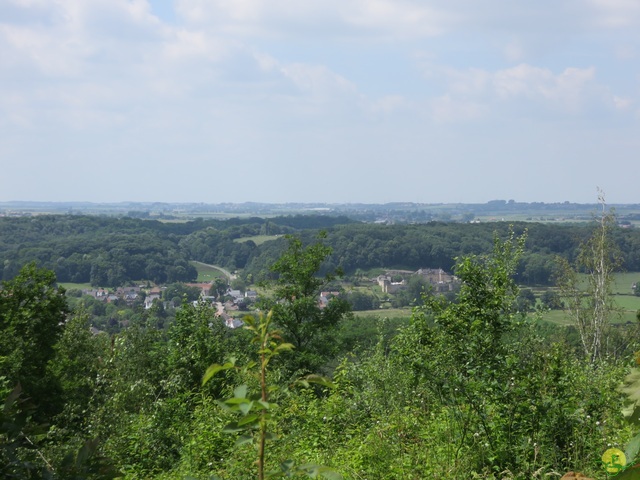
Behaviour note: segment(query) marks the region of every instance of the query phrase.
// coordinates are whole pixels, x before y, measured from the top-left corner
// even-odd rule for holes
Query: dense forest
[[[324,268],[340,268],[348,274],[373,268],[442,268],[450,272],[457,256],[490,252],[494,232],[504,234],[510,227],[505,222],[475,224],[434,222],[420,225],[382,225],[353,222],[345,217],[315,216],[295,216],[266,219],[256,218],[165,223],[153,220],[87,216],[43,216],[23,218],[0,218],[0,278],[7,280],[13,278],[25,263],[36,261],[39,266],[53,270],[60,282],[89,283],[93,285],[114,287],[135,281],[148,280],[159,284],[195,280],[197,273],[188,260],[196,260],[234,270],[242,270],[242,275],[257,280],[269,278],[269,268],[285,249],[286,239],[275,237],[292,233],[299,234],[307,242],[312,240],[320,229],[327,232],[326,244],[333,250]],[[518,283],[526,285],[547,285],[553,281],[555,257],[559,255],[571,261],[576,258],[578,246],[590,234],[590,227],[583,225],[554,225],[535,223],[519,223],[512,226],[516,232],[528,231],[527,250],[520,262],[516,273]],[[613,239],[624,256],[623,270],[640,272],[640,230],[617,228],[612,233]],[[257,245],[250,237],[269,235],[275,239]]]
[[[581,226],[442,224],[392,226],[305,220],[304,228],[293,218],[171,224],[143,220],[65,216],[2,220],[0,234],[6,277],[0,290],[0,393],[5,401],[0,420],[0,475],[4,478],[102,479],[121,477],[129,479],[364,478],[410,479],[443,478],[514,479],[557,478],[572,470],[591,478],[635,479],[636,468],[623,469],[634,464],[640,444],[637,403],[640,376],[633,368],[640,341],[638,325],[614,325],[606,287],[616,248],[624,252],[626,264],[633,269],[639,234],[602,223],[602,230]],[[271,282],[269,294],[258,301],[261,311],[245,318],[245,328],[225,328],[211,304],[184,302],[169,320],[161,309],[136,309],[125,328],[112,333],[92,331],[84,303],[73,307],[55,275],[77,247],[91,267],[103,261],[107,269],[124,269],[119,281],[127,281],[128,264],[140,255],[139,275],[154,260],[168,272],[195,258],[243,269]],[[406,322],[355,317],[339,295],[320,307],[317,294],[333,282],[336,267],[350,272],[382,265],[448,267],[462,280],[454,297],[426,295]],[[533,258],[553,262],[554,255],[564,256],[567,299],[576,288],[569,312],[578,315],[570,328],[547,324],[517,311],[520,278],[540,283],[549,282],[549,273],[533,279]],[[586,285],[570,281],[579,272],[592,275],[598,282]],[[257,235],[275,236],[263,243],[233,241]]]
[[[272,221],[255,218],[245,220],[207,221],[199,220],[181,223],[165,223],[153,220],[89,216],[59,216],[43,215],[34,217],[12,218],[6,217],[0,218],[0,265],[3,279],[12,279],[23,265],[32,261],[55,272],[59,282],[87,283],[103,286],[118,286],[132,281],[147,280],[158,283],[195,280],[197,273],[187,260],[198,260],[235,269],[244,267],[250,255],[255,253],[256,247],[252,242],[241,243],[233,241],[243,237],[263,234],[278,235],[306,228],[309,223],[322,228],[350,221],[346,218],[324,217],[311,221],[303,216],[287,217]]]

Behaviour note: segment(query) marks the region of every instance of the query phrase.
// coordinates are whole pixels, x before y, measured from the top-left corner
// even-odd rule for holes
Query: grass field
[[[92,288],[90,283],[75,283],[65,282],[61,282],[57,284],[67,290],[72,289],[79,289],[81,290],[86,289],[90,289]]]
[[[196,269],[198,273],[197,282],[211,282],[218,278],[222,278],[226,279],[225,274],[219,270],[215,268],[211,267],[195,262],[190,262]]]
[[[637,282],[640,282],[640,272],[623,272],[621,273],[616,273],[614,276],[614,282],[612,288],[613,293],[618,294],[633,294],[632,289],[632,285]]]
[[[375,317],[376,319],[387,318],[405,318],[409,319],[412,314],[412,308],[390,308],[392,309],[387,309],[367,310],[354,312],[354,315],[360,317]]]
[[[631,295],[633,294],[632,287],[633,283],[640,282],[640,272],[619,272],[613,274],[613,282],[612,280],[611,290],[613,294]],[[588,278],[586,274],[580,274],[578,276],[580,288],[586,289],[588,282]]]
[[[412,308],[404,308],[400,309],[382,309],[353,312],[357,317],[373,317],[377,319],[385,318],[410,318],[412,314]],[[573,321],[568,317],[564,311],[560,310],[554,310],[545,313],[541,319],[558,325],[565,326],[573,325]],[[617,324],[622,324],[630,322],[636,322],[636,310],[625,310],[619,317],[615,315],[612,319],[612,323]]]
[[[233,240],[235,241],[233,242],[242,243],[249,241],[253,241],[258,246],[268,241],[274,240],[282,236],[280,235],[257,235],[255,236],[245,237]]]
[[[548,321],[560,325],[568,326],[569,325],[573,325],[573,321],[568,317],[564,311],[560,310],[554,310],[545,313],[542,317],[542,320]],[[637,322],[636,315],[636,311],[624,310],[619,317],[615,315],[611,318],[611,323],[616,324],[632,323]]]
[[[614,299],[617,306],[622,309],[628,311],[637,312],[640,308],[640,297],[629,295],[614,295]]]

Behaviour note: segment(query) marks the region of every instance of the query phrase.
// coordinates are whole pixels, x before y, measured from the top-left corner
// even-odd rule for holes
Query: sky
[[[192,202],[455,203],[482,203],[492,200],[595,203],[599,187],[609,203],[640,203],[640,0],[0,0],[0,200],[121,202],[126,201]]]

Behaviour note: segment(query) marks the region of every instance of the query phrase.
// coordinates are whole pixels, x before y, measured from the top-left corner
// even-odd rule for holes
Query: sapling
[[[234,358],[222,365],[214,364],[208,368],[203,378],[203,385],[219,372],[231,369],[238,369],[243,372],[257,375],[261,392],[250,394],[248,384],[241,384],[234,389],[232,397],[218,402],[222,408],[238,415],[239,419],[226,425],[222,431],[239,435],[235,446],[251,443],[257,443],[257,457],[256,462],[259,480],[277,477],[304,474],[312,478],[320,476],[332,480],[342,479],[341,475],[327,467],[313,464],[294,465],[290,460],[282,462],[280,470],[265,474],[266,441],[277,438],[267,429],[272,416],[272,412],[278,405],[270,401],[270,394],[278,388],[267,383],[267,369],[271,359],[283,352],[292,350],[295,346],[282,340],[281,332],[272,328],[273,311],[265,315],[261,314],[256,318],[249,315],[244,317],[245,328],[252,333],[252,344],[256,345],[259,362],[251,362],[241,368],[236,366]],[[326,378],[311,374],[296,383],[306,386],[313,383],[331,387],[332,383]]]

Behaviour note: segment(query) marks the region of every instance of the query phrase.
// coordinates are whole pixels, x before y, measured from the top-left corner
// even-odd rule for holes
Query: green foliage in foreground
[[[271,324],[273,312],[265,316],[260,315],[257,320],[250,316],[245,316],[246,328],[252,334],[252,343],[256,345],[259,363],[253,362],[242,368],[242,372],[255,372],[259,385],[259,393],[249,394],[247,383],[239,385],[233,389],[233,396],[218,403],[225,410],[237,416],[237,420],[226,425],[223,429],[224,433],[239,434],[234,446],[256,443],[257,449],[257,474],[259,479],[305,475],[311,478],[321,477],[331,480],[341,480],[342,478],[338,473],[324,466],[306,463],[298,466],[291,460],[282,461],[278,469],[266,473],[266,442],[278,438],[269,430],[274,411],[279,406],[270,399],[280,390],[277,386],[268,384],[267,369],[271,360],[283,352],[292,350],[294,346],[283,341],[279,331],[273,329]],[[203,378],[203,386],[217,373],[237,367],[233,360],[222,365],[214,364],[208,368]],[[310,375],[297,382],[308,387],[311,382],[326,386],[334,386],[328,379],[314,375]]]
[[[66,308],[40,309],[61,298],[44,271],[27,272],[2,290],[0,387],[6,399],[0,432],[0,470],[5,477],[99,479],[118,474],[128,479],[254,479],[263,437],[264,471],[287,475],[340,475],[346,480],[452,478],[513,479],[552,478],[573,469],[595,479],[608,478],[601,457],[610,447],[624,450],[638,428],[626,422],[621,409],[627,395],[619,390],[639,343],[634,330],[622,326],[606,341],[617,347],[594,363],[587,362],[571,329],[531,322],[513,307],[519,292],[511,278],[524,241],[514,236],[495,241],[493,254],[457,258],[456,273],[464,283],[453,303],[427,296],[404,327],[384,320],[377,325],[377,338],[372,340],[372,326],[350,318],[336,326],[326,349],[339,357],[324,357],[323,370],[332,371],[332,382],[300,388],[291,384],[295,351],[281,353],[265,364],[265,359],[284,348],[271,329],[262,330],[264,319],[247,320],[248,329],[227,330],[208,305],[183,305],[172,322],[159,330],[145,313],[116,335],[89,334],[86,315],[81,310],[67,315]],[[44,364],[37,382],[30,360],[31,347],[18,341],[12,326],[30,327],[42,321],[55,333],[45,337],[26,329],[44,348],[32,358]],[[18,396],[14,388],[22,378],[31,379],[31,390]],[[201,380],[211,364],[222,366],[203,388]],[[11,292],[26,291],[25,302],[15,303]],[[286,325],[275,310],[273,325]],[[236,429],[241,436],[224,433]],[[229,368],[235,364],[254,368]]]
[[[348,302],[339,296],[332,298],[322,308],[317,304],[321,291],[341,273],[328,272],[322,277],[317,276],[325,260],[331,253],[332,249],[322,244],[325,234],[320,234],[315,243],[305,246],[299,238],[288,236],[288,249],[270,269],[279,276],[275,283],[274,298],[263,301],[261,307],[273,311],[274,322],[281,331],[284,339],[293,345],[296,350],[295,354],[285,356],[284,368],[293,374],[315,373],[330,359],[335,355],[337,342],[335,335],[341,321],[350,315],[351,308]]]

